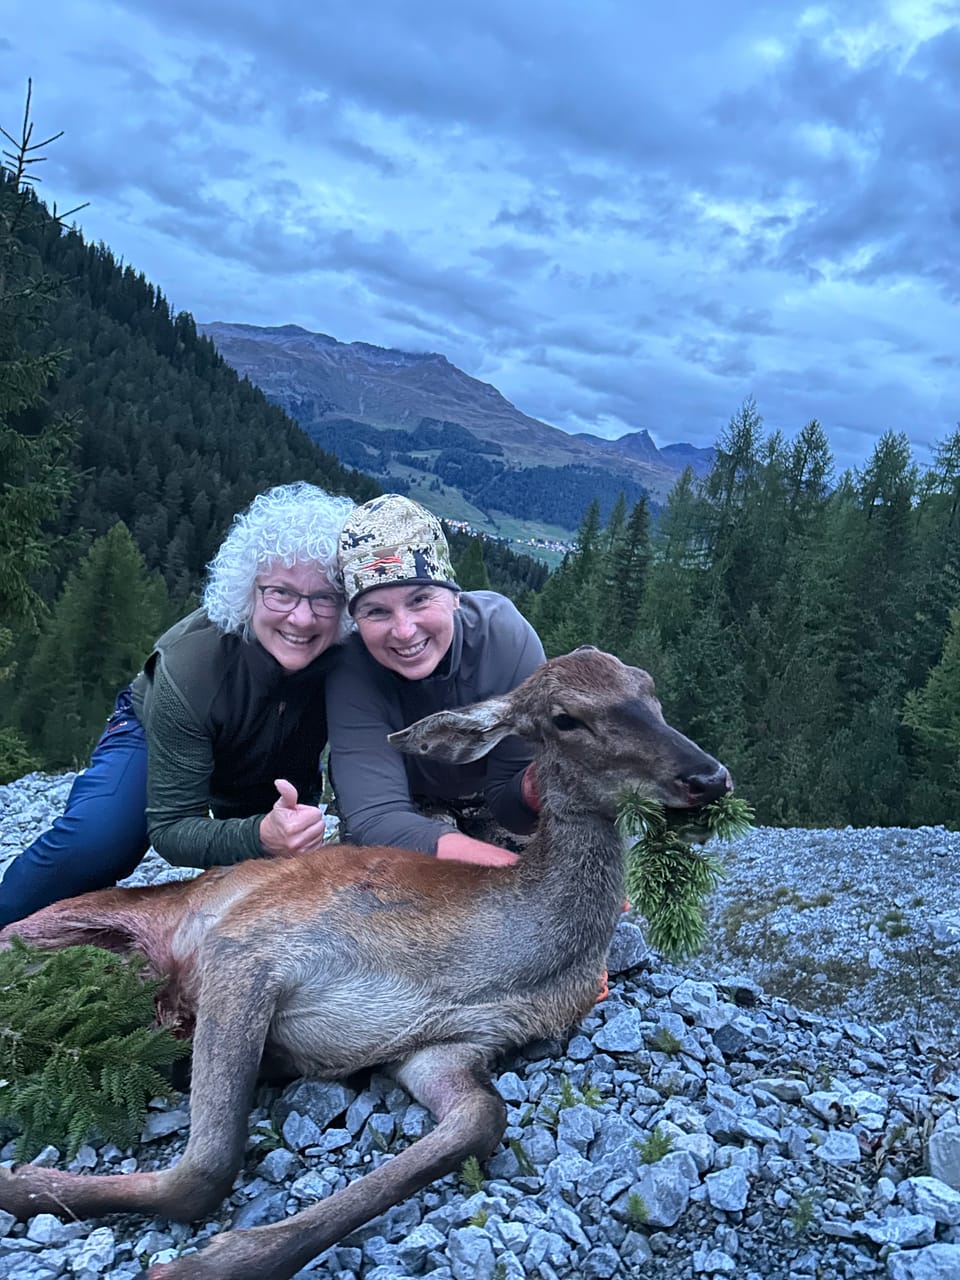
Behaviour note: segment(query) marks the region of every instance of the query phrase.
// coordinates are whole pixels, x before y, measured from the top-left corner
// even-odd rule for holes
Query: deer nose
[[[729,771],[723,765],[716,765],[712,768],[686,777],[683,781],[692,805],[703,805],[718,799],[733,790],[733,782]]]

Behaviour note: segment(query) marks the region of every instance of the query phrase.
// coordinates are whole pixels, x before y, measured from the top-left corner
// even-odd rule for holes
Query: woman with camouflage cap
[[[331,774],[344,827],[344,838],[360,844],[413,848],[438,857],[494,865],[510,863],[516,856],[493,842],[461,831],[453,815],[478,802],[481,816],[516,834],[529,834],[536,822],[536,787],[530,771],[531,753],[518,738],[507,739],[482,760],[457,766],[400,755],[387,742],[387,735],[435,711],[455,708],[510,691],[545,660],[537,634],[505,596],[486,591],[461,593],[453,572],[447,542],[437,517],[403,495],[387,494],[351,511],[340,536],[339,563],[346,600],[358,632],[343,647],[336,677],[327,686]],[[430,816],[429,809],[446,809],[444,816]]]

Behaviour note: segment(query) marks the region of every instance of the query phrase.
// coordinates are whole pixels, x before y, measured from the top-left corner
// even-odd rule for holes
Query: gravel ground
[[[902,1035],[915,1031],[941,1041],[955,1038],[960,1021],[960,833],[927,827],[808,830],[759,828],[727,846],[716,846],[727,873],[710,902],[708,947],[688,969],[703,976],[730,967],[747,972],[768,991],[827,1016],[866,1018]]]
[[[508,1105],[507,1141],[487,1163],[478,1186],[451,1175],[354,1234],[303,1271],[344,1280],[492,1280],[653,1277],[657,1280],[733,1275],[749,1280],[883,1276],[898,1280],[956,1280],[960,1275],[960,1064],[955,1041],[960,915],[960,836],[938,829],[813,831],[760,829],[720,850],[728,875],[713,899],[708,951],[680,969],[649,953],[637,922],[621,923],[611,952],[611,994],[573,1033],[506,1061],[497,1083]],[[277,1220],[369,1171],[429,1127],[428,1115],[385,1076],[343,1084],[308,1082],[258,1090],[245,1165],[217,1219],[185,1226],[134,1215],[74,1224],[41,1214],[22,1225],[0,1212],[0,1280],[132,1279],[144,1264],[190,1253],[215,1231]],[[112,1173],[164,1166],[182,1151],[188,1122],[187,1098],[153,1106],[139,1144],[126,1151],[95,1144],[83,1148],[72,1167]],[[70,779],[32,775],[0,790],[0,868],[61,807]],[[179,875],[151,854],[135,879],[151,880]],[[57,1163],[60,1154],[50,1149],[37,1159]]]

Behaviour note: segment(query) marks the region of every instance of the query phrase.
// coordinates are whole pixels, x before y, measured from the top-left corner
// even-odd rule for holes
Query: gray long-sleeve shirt
[[[363,845],[381,844],[435,853],[438,838],[456,827],[421,814],[412,797],[447,801],[481,794],[497,821],[513,832],[528,833],[537,819],[520,797],[521,774],[531,759],[530,748],[515,736],[504,740],[480,761],[457,765],[403,755],[387,743],[387,735],[435,711],[465,706],[512,690],[546,659],[536,633],[508,598],[493,592],[461,593],[450,649],[432,676],[412,682],[380,665],[369,655],[359,635],[353,635],[343,647],[337,670],[326,686],[331,775],[348,838]]]

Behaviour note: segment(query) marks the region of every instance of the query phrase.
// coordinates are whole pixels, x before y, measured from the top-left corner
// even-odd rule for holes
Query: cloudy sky
[[[50,0],[20,3],[0,27],[0,125],[18,129],[27,77],[33,76],[37,137],[65,129],[43,170],[43,193],[63,208],[87,200],[81,227],[160,285],[173,304],[199,319],[299,325],[345,340],[440,352],[469,373],[493,384],[523,411],[559,426],[613,436],[646,426],[656,441],[710,444],[746,396],[754,395],[767,427],[791,436],[812,416],[821,419],[840,467],[863,465],[883,430],[906,431],[921,464],[960,420],[960,4],[955,0],[723,0],[278,0]]]

